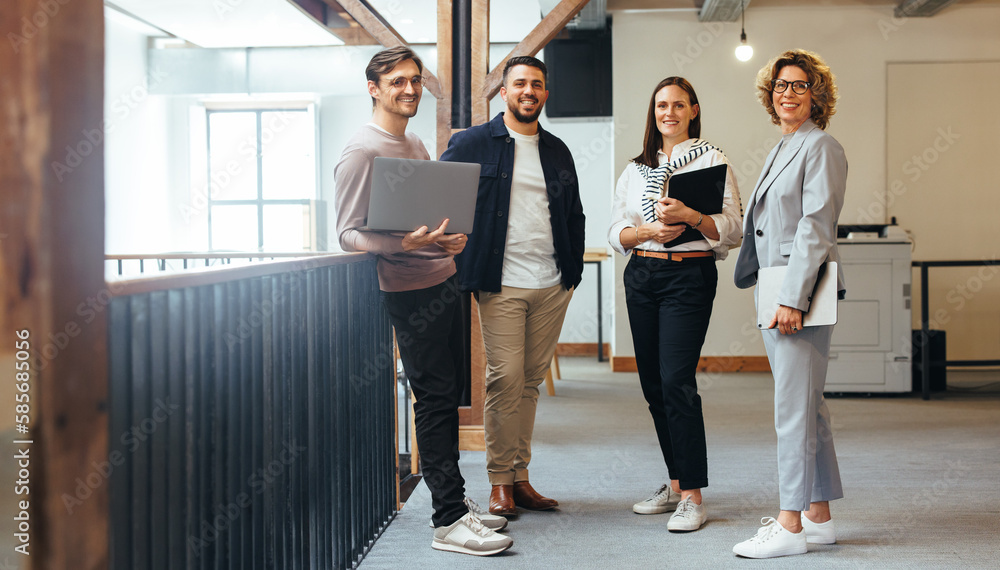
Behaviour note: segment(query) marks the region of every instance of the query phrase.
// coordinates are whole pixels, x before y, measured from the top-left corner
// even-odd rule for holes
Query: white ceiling
[[[105,3],[117,7],[162,30],[199,46],[208,48],[239,47],[319,46],[342,45],[341,41],[301,12],[297,7],[286,0],[112,0]]]
[[[342,45],[341,41],[300,11],[296,6],[287,0],[108,0],[107,4],[134,15],[144,22],[201,47],[282,47]],[[411,44],[436,43],[437,0],[368,0],[369,4],[376,10]],[[518,43],[541,21],[542,11],[539,0],[490,0],[490,38],[492,43]],[[747,12],[757,8],[813,5],[824,6],[896,6],[898,0],[749,0]],[[607,10],[664,9],[697,11],[704,0],[606,0]],[[952,10],[968,4],[1000,4],[1000,0],[960,0],[947,9]],[[543,0],[543,4],[551,4],[551,0]]]
[[[105,3],[136,17],[141,21],[198,46],[209,48],[234,47],[280,47],[342,45],[341,41],[304,14],[288,0],[111,0]],[[436,43],[437,0],[368,0],[370,5],[382,15],[409,43]],[[541,21],[541,13],[538,0],[496,0],[491,3],[490,27],[491,43],[519,42]]]

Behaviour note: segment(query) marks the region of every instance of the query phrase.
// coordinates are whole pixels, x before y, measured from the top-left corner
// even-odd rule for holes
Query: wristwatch
[[[701,224],[703,220],[704,216],[702,213],[699,213],[699,218],[697,223],[691,226],[691,228],[698,228]]]

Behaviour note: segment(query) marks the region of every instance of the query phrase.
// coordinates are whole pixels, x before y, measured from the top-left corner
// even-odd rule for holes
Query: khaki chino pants
[[[481,326],[487,363],[486,374],[485,431],[488,476],[492,485],[507,485],[528,480],[528,467],[531,457],[531,443],[540,384],[544,379],[553,357],[572,292],[560,285],[542,289],[526,289],[503,286],[500,293],[479,292],[478,297]]]

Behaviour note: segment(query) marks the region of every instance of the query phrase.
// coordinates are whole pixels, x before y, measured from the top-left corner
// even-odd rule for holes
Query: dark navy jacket
[[[464,291],[500,292],[514,162],[515,143],[509,135],[501,113],[488,123],[469,128],[452,136],[441,160],[480,163],[481,169],[474,225],[464,250],[456,259],[459,286]],[[581,281],[585,238],[585,223],[575,166],[569,149],[561,140],[539,127],[539,154],[547,190],[556,261],[564,288],[575,287]]]

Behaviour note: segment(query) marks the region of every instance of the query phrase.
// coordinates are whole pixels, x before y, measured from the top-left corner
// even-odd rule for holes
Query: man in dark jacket
[[[584,217],[573,159],[565,143],[539,126],[537,121],[548,95],[545,64],[532,56],[512,57],[505,66],[500,93],[508,108],[488,123],[454,134],[441,160],[477,163],[481,165],[474,229],[462,254],[456,257],[460,288],[474,293],[478,301],[487,362],[485,417],[488,474],[491,481],[490,514],[516,515],[516,506],[539,510],[553,509],[559,502],[538,494],[529,484],[528,467],[531,457],[531,444],[539,387],[550,365],[573,289],[581,281],[584,247]]]

